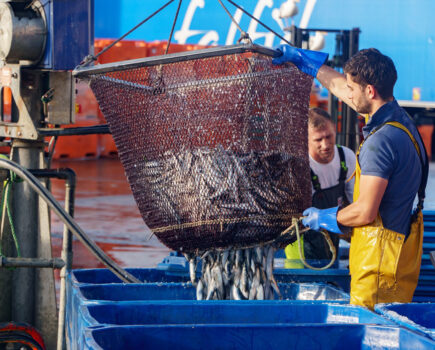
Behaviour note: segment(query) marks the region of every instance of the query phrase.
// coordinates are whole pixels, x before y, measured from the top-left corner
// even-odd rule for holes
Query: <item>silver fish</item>
[[[256,295],[256,299],[259,300],[264,300],[265,298],[264,290],[262,285],[258,285],[257,288]]]
[[[204,286],[202,280],[199,280],[196,289],[196,296],[197,300],[203,300],[204,296]]]
[[[242,300],[242,297],[240,292],[238,288],[234,285],[232,285],[231,290],[231,299],[236,300]]]
[[[225,295],[224,285],[222,277],[222,273],[219,265],[217,264],[211,269],[213,279],[214,279],[217,291],[218,291],[219,295]]]

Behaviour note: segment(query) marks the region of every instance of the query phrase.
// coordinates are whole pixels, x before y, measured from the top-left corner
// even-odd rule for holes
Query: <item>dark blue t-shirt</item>
[[[404,125],[412,134],[417,141],[422,151],[423,147],[414,122],[398,104],[396,100],[384,104],[373,116],[363,130],[364,138],[367,138],[360,151],[359,160],[362,175],[369,175],[381,177],[389,181],[384,195],[381,201],[379,211],[385,227],[394,231],[408,235],[413,204],[420,184],[422,175],[421,162],[415,147],[407,133],[396,127],[389,125],[384,125],[367,139],[368,134],[375,128],[387,122],[396,121]]]

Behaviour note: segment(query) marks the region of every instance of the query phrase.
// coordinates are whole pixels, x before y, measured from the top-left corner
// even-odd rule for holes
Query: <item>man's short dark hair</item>
[[[317,129],[324,129],[329,123],[333,125],[334,127],[334,124],[329,113],[322,109],[317,107],[309,109],[308,114],[308,123],[310,127]]]
[[[349,74],[354,82],[361,85],[363,88],[369,85],[373,85],[383,100],[387,100],[393,96],[393,89],[397,79],[397,72],[394,64],[391,58],[382,54],[377,49],[372,48],[368,49],[363,49],[350,58],[345,64],[343,69],[345,74]]]

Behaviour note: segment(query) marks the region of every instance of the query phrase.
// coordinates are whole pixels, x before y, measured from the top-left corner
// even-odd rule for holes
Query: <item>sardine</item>
[[[248,281],[248,276],[246,266],[246,264],[243,264],[241,276],[240,285],[240,290],[243,296],[247,299],[249,298]]]
[[[264,290],[262,285],[258,285],[257,288],[256,295],[256,299],[259,300],[263,300],[265,299]]]
[[[190,278],[193,285],[197,284],[196,283],[196,259],[195,257],[191,257],[189,260],[189,268]]]
[[[241,294],[239,290],[236,286],[236,285],[233,284],[231,288],[231,299],[236,300],[242,300],[242,298]]]
[[[235,265],[236,269],[237,269],[241,268],[243,259],[242,255],[243,253],[241,249],[239,249],[238,251],[237,249],[235,256],[236,254],[235,259]]]
[[[223,284],[222,273],[220,267],[217,263],[212,269],[211,271],[212,273],[212,277],[215,283],[215,286],[218,292],[221,296],[225,294],[224,283]]]
[[[223,266],[225,266],[228,261],[229,255],[229,250],[226,250],[222,252],[221,257],[222,257],[221,264]]]
[[[216,287],[214,281],[215,280],[211,280],[211,281],[208,287],[207,293],[206,300],[211,300],[216,290]]]
[[[199,280],[196,289],[196,296],[197,300],[203,300],[204,296],[204,286],[202,280]]]

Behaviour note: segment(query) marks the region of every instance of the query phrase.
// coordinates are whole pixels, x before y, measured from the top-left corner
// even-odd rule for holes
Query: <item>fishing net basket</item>
[[[242,44],[120,62],[76,69],[73,74],[78,78],[88,80],[111,131],[131,189],[143,219],[159,240],[171,249],[183,252],[198,252],[214,248],[243,248],[274,240],[303,210],[311,205],[311,188],[307,144],[307,118],[312,78],[301,72],[291,64],[273,65],[271,61],[275,51],[256,45]]]

